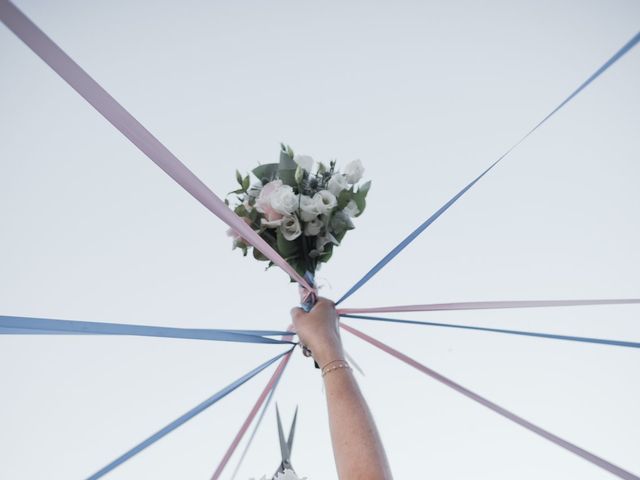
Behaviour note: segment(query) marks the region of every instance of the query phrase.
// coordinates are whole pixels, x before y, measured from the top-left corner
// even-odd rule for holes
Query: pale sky
[[[373,183],[367,210],[319,275],[323,295],[336,299],[394,245],[491,163],[639,30],[640,4],[634,1],[398,2],[262,2],[20,1],[15,3],[220,196],[235,188],[234,172],[276,160],[280,141],[319,160],[361,158]],[[0,40],[0,314],[186,327],[283,329],[298,295],[283,273],[231,251],[225,226],[166,176],[3,26]],[[634,49],[524,143],[344,306],[364,306],[483,300],[639,297],[640,50]],[[283,348],[279,347],[132,337],[2,336],[0,340],[0,479],[82,479]],[[352,324],[536,424],[640,475],[639,350],[466,331],[350,320]],[[344,344],[366,371],[359,381],[373,411],[396,479],[606,479],[612,476],[513,424],[345,333]],[[108,479],[208,479],[268,378],[267,371],[108,475]],[[640,341],[639,307],[633,306],[416,314],[405,318]],[[292,462],[298,473],[312,480],[336,479],[320,376],[297,351],[276,395],[286,424],[299,404],[300,410]],[[280,459],[274,409],[270,409],[237,479],[272,474]],[[222,478],[230,478],[236,454]]]

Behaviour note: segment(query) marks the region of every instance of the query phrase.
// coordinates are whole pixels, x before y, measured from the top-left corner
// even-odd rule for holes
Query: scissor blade
[[[288,462],[290,455],[287,442],[285,440],[284,434],[278,407],[276,403],[277,422],[278,426],[279,439],[281,452],[282,463]]]
[[[296,406],[296,408],[290,430],[287,443],[288,454],[289,454],[288,460],[290,461],[291,459],[292,447],[294,436],[297,418],[298,410],[298,406]]]

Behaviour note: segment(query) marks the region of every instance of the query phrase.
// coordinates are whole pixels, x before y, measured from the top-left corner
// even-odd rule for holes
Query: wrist
[[[329,348],[321,349],[317,351],[312,351],[313,357],[317,364],[322,368],[330,362],[338,360],[344,360],[345,358],[344,352],[341,346],[333,346]]]

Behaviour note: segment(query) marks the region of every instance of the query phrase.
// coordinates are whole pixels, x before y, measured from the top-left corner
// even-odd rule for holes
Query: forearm
[[[331,434],[338,475],[340,480],[390,480],[392,476],[381,441],[371,414],[364,398],[350,369],[343,368],[328,373],[324,378]]]

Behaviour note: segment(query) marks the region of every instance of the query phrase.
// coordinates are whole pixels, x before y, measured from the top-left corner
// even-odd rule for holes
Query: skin
[[[384,449],[370,411],[354,377],[351,369],[341,368],[329,372],[324,376],[324,380],[333,448],[338,474],[340,480],[390,480],[392,477]],[[345,356],[338,328],[338,318],[334,303],[325,298],[319,298],[312,310],[308,314],[298,307],[291,311],[294,326],[301,342],[311,350],[314,359],[321,368],[336,360],[344,360]]]

